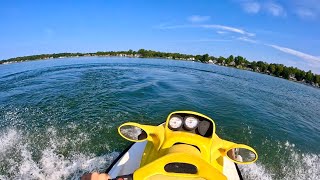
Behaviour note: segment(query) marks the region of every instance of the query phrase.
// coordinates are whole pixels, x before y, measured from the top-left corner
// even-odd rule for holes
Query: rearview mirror
[[[120,126],[118,130],[120,135],[126,139],[130,141],[137,142],[141,142],[147,139],[148,135],[147,135],[146,131],[145,131],[141,128],[135,125],[130,124],[124,124]]]
[[[234,146],[226,152],[227,156],[227,157],[236,163],[241,164],[247,164],[252,163],[256,161],[258,157],[257,156],[257,152],[256,154],[255,150],[248,146],[244,145],[237,145],[235,146]]]

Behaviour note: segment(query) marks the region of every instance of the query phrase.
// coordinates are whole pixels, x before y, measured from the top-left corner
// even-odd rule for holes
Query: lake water
[[[259,159],[255,164],[240,166],[246,179],[320,179],[320,89],[261,74],[224,67],[193,62],[151,59],[102,58],[92,57],[86,58],[43,60],[4,65],[0,65],[0,179],[77,179],[85,172],[97,170],[103,171],[120,152],[131,143],[118,136],[116,128],[122,123],[130,121],[156,125],[164,121],[170,112],[178,110],[191,110],[200,112],[214,119],[217,126],[217,133],[221,138],[250,145],[258,151]]]

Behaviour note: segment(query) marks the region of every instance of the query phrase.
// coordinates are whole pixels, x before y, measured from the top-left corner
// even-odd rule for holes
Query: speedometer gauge
[[[181,116],[177,115],[172,115],[169,121],[169,127],[174,130],[175,130],[179,129],[182,125],[183,118]]]
[[[188,130],[192,130],[196,128],[199,123],[199,120],[196,118],[192,116],[188,116],[185,118],[184,127]]]

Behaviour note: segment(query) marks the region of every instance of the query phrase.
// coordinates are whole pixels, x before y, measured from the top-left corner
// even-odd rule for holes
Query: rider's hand
[[[81,180],[107,180],[112,178],[107,174],[104,173],[100,174],[96,172],[92,173],[90,173],[86,174],[81,177]]]

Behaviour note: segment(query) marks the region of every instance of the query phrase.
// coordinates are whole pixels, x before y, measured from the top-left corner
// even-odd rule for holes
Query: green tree
[[[318,83],[320,86],[320,75],[315,75],[314,78],[314,83]]]
[[[310,69],[306,74],[305,76],[305,80],[309,83],[311,83],[313,80],[313,75]]]
[[[226,59],[225,63],[228,64],[229,64],[234,61],[234,59],[233,55],[231,55]]]
[[[279,75],[280,77],[283,71],[284,67],[282,64],[278,64],[276,65],[276,69],[274,73],[274,74],[279,77]]]
[[[281,75],[282,76],[286,79],[289,79],[291,72],[290,74],[290,69],[286,67],[284,67],[282,72]]]
[[[221,63],[225,62],[225,58],[221,56],[217,59],[218,64],[219,63]]]
[[[305,72],[301,70],[297,70],[295,73],[295,76],[298,81],[303,81],[301,80],[305,79],[306,72],[305,74]]]
[[[202,57],[200,59],[201,62],[208,62],[209,60],[209,55],[207,54],[206,54],[202,55]]]
[[[200,55],[196,55],[195,58],[195,60],[200,61],[201,61],[202,56]]]
[[[139,49],[138,51],[138,55],[139,53],[142,57],[144,55],[146,51],[144,50],[146,49]]]
[[[242,56],[238,56],[234,58],[235,63],[236,65],[240,65],[244,62],[244,58]]]
[[[269,72],[272,74],[274,74],[276,70],[276,65],[274,64],[270,64],[268,67]]]
[[[262,61],[258,61],[257,63],[257,67],[258,66],[260,71],[262,72],[266,72],[268,69],[268,64]]]
[[[258,62],[254,61],[250,63],[249,67],[254,71],[256,70],[258,66],[257,67],[257,63]]]

